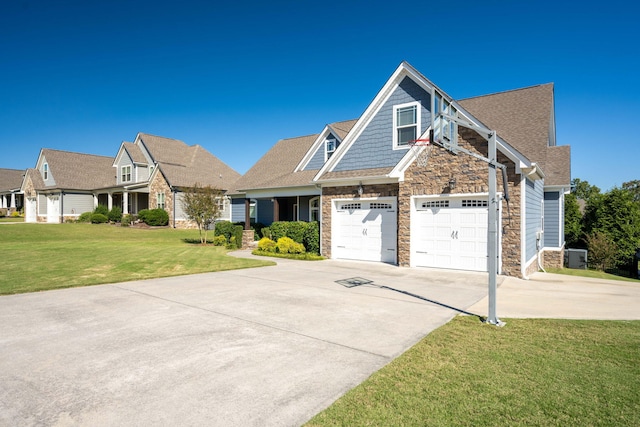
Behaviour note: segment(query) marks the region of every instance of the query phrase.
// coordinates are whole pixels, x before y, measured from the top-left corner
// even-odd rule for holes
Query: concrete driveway
[[[332,261],[300,262],[281,260],[278,266],[132,282],[0,297],[0,425],[95,426],[152,425],[271,426],[293,426],[302,424],[436,328],[486,295],[486,274],[400,268],[381,264]],[[373,283],[349,288],[335,282],[359,276]],[[424,296],[431,302],[380,287],[386,286]]]

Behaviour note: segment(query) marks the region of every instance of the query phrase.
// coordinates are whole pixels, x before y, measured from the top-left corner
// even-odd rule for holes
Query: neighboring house
[[[199,145],[189,146],[178,140],[139,133],[133,143],[123,142],[115,158],[47,149],[41,149],[35,169],[28,169],[22,184],[22,190],[26,197],[25,222],[62,222],[79,217],[83,212],[91,211],[101,203],[111,209],[116,206],[121,208],[124,214],[135,214],[144,209],[161,208],[167,210],[172,227],[193,227],[182,212],[181,191],[196,184],[204,186],[209,185],[225,191],[239,178],[239,174],[222,162]],[[221,219],[230,219],[229,199],[225,196],[221,201]]]
[[[500,225],[498,263],[500,273],[524,277],[538,269],[538,264],[562,267],[564,240],[564,195],[570,188],[570,146],[556,146],[553,84],[547,84],[464,100],[457,102],[407,63],[402,62],[359,119],[328,125],[317,135],[281,140],[258,161],[236,184],[232,194],[233,220],[243,220],[249,215],[254,222],[268,223],[278,220],[319,220],[321,225],[321,253],[327,257],[384,262],[405,266],[418,266],[480,271],[487,270],[488,164],[465,151],[487,157],[487,142],[476,132],[458,124],[459,119],[497,131],[498,161],[507,166],[509,201],[501,200],[499,204]],[[440,145],[433,146],[428,164],[422,168],[416,161],[408,141],[427,137],[432,128]],[[438,113],[445,113],[458,119],[450,120]],[[504,192],[499,175],[499,192]]]
[[[23,195],[20,188],[26,170],[4,169],[0,168],[0,209],[6,209],[6,213],[9,215],[14,212],[22,210],[24,203]]]

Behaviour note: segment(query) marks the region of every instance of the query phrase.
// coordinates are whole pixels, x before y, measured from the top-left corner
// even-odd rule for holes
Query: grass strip
[[[479,323],[478,318],[459,316],[435,331],[405,353],[345,395],[309,422],[308,426],[582,426],[640,425],[640,321],[587,321],[538,319],[530,320],[508,320],[504,328]]]

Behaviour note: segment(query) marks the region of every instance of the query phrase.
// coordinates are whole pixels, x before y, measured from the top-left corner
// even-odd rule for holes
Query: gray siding
[[[123,184],[122,177],[122,166],[131,166],[131,181],[127,181],[126,183],[131,183],[135,182],[135,168],[133,167],[133,163],[127,152],[123,149],[123,154],[117,164],[117,172],[116,170],[117,178],[117,185]]]
[[[325,141],[328,139],[335,139],[338,146],[339,144],[339,139],[334,136],[333,134],[329,134],[323,141],[323,142],[317,149],[311,160],[309,162],[305,167],[304,170],[317,170],[321,169],[325,162],[325,158],[326,146]]]
[[[146,166],[142,166],[138,165],[136,166],[135,167],[135,174],[133,179],[137,182],[143,182],[148,181],[149,177],[149,172],[150,168],[145,165]]]
[[[231,201],[231,222],[244,222],[245,218],[245,198],[233,198]]]
[[[431,106],[431,95],[406,76],[377,114],[371,121],[333,170],[338,171],[354,170],[395,166],[406,153],[406,149],[393,150],[393,106],[416,101],[420,101],[421,105],[421,134],[430,126],[431,118],[430,110]]]
[[[562,241],[561,236],[562,222],[562,209],[561,202],[562,198],[560,192],[546,192],[544,195],[544,246],[556,248],[561,246]]]
[[[298,217],[300,221],[309,221],[309,201],[312,197],[316,197],[314,196],[300,196],[299,198]]]
[[[65,194],[63,197],[63,215],[79,215],[85,212],[90,212],[94,210],[93,203],[93,196],[90,194]]]
[[[542,180],[534,181],[527,180],[525,186],[525,227],[525,257],[527,261],[535,257],[537,252],[536,247],[536,233],[542,229],[542,212],[543,190],[543,184]]]
[[[39,193],[37,202],[38,206],[38,215],[46,215],[47,213],[47,205],[48,207],[47,199],[46,195],[40,194]]]
[[[175,193],[175,219],[178,220],[186,220],[187,218],[184,212],[183,205],[183,198],[184,194],[182,193]]]
[[[43,161],[41,166],[39,170],[44,182],[44,185],[48,187],[57,185],[56,184],[56,183],[52,173],[51,174],[51,169],[47,162],[45,157],[43,155]],[[47,175],[47,179],[44,179],[44,165],[47,164],[48,171]]]
[[[269,199],[258,199],[257,202],[257,210],[258,208],[257,217],[257,222],[267,225],[273,223],[273,202]]]

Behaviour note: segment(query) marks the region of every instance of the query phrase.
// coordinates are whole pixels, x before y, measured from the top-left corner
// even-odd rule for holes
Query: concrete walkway
[[[549,318],[615,320],[640,320],[640,282],[631,282],[577,277],[573,276],[538,272],[532,275],[528,281],[511,277],[504,278],[497,292],[497,312],[499,318]],[[468,311],[487,316],[488,302],[486,297],[468,309]]]

